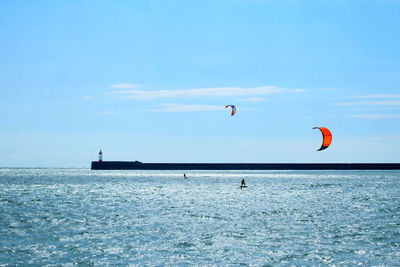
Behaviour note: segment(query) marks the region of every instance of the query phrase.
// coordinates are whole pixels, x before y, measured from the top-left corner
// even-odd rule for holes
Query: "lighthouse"
[[[101,150],[100,149],[99,156],[99,162],[102,162],[103,160],[103,154]]]

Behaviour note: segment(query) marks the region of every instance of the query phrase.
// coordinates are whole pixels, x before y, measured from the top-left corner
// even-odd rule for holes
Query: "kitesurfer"
[[[245,180],[243,179],[242,178],[241,185],[242,186],[247,186],[245,184]]]
[[[186,173],[184,173],[184,179],[187,179]]]

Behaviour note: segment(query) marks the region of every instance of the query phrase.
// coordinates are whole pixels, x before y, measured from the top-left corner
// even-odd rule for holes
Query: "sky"
[[[89,167],[102,148],[104,160],[137,160],[146,162],[400,162],[400,0],[260,0],[88,1],[18,1],[0,0],[0,167]],[[323,137],[315,126],[327,127],[332,132],[333,140],[329,149],[318,151]],[[234,117],[224,105],[236,105],[237,113]]]

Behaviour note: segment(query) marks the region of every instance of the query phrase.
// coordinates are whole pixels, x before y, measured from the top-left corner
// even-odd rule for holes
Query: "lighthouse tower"
[[[101,150],[100,149],[99,156],[99,162],[102,162],[103,160],[103,154]]]

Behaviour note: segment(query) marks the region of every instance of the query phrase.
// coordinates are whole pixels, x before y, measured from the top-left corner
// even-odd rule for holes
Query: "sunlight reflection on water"
[[[398,265],[400,241],[400,173],[393,171],[185,171],[190,178],[183,179],[183,171],[93,171],[85,169],[0,169],[0,264],[19,265],[27,264],[46,265],[70,264],[97,265],[119,264],[146,265],[273,265]],[[243,177],[249,187],[244,189],[238,188]]]

